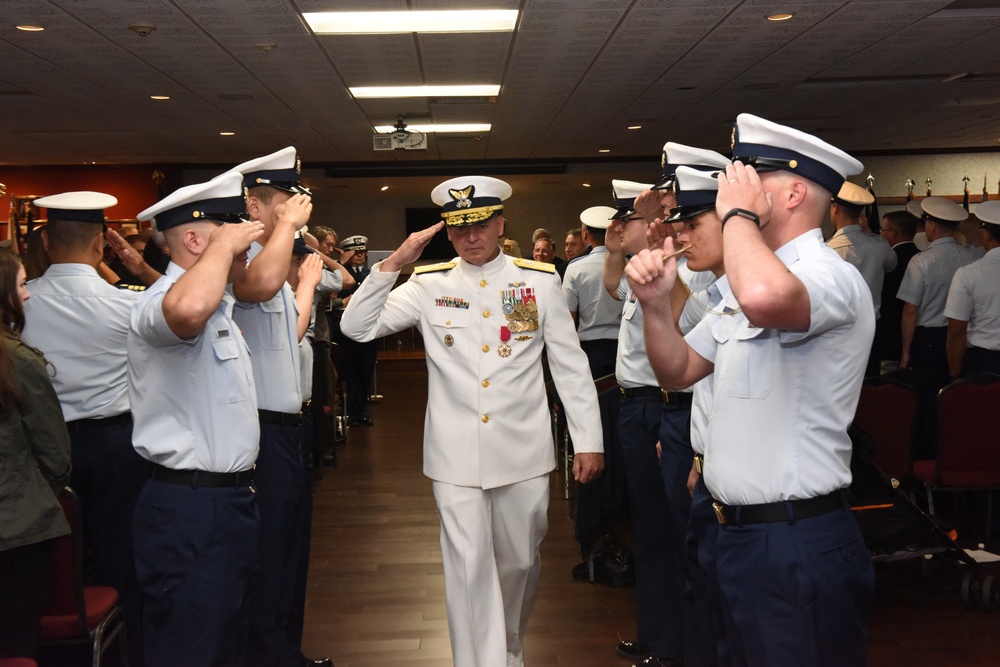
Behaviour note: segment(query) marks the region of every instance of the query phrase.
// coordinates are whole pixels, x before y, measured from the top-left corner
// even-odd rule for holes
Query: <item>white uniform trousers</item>
[[[455,667],[506,667],[506,653],[522,654],[521,638],[535,600],[541,574],[540,545],[547,531],[547,511],[549,500],[549,474],[490,490],[433,482],[433,489],[441,522],[441,537],[450,637]]]

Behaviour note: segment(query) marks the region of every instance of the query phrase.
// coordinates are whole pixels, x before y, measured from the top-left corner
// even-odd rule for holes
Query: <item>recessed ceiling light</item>
[[[606,149],[599,149],[598,152],[601,153],[609,153],[610,151],[610,149]]]
[[[169,100],[171,96],[161,95],[152,95],[151,94],[150,99],[155,100]]]
[[[31,25],[23,24],[15,26],[19,30],[29,32],[37,32],[44,31],[44,27],[36,25]]]
[[[233,136],[237,133],[229,131],[225,131],[223,132],[219,132],[220,136]]]
[[[439,33],[513,31],[518,17],[518,10],[432,10],[428,11],[375,11],[353,12],[307,12],[302,14],[303,18],[315,34],[378,34],[432,32]]]
[[[586,188],[588,188],[592,186],[588,183],[582,183],[582,186]]]
[[[642,128],[642,125],[631,125],[626,128],[629,130],[637,130]]]
[[[389,189],[389,185],[385,185],[380,188],[380,191],[384,191],[383,192]]]
[[[771,15],[767,16],[767,20],[772,21],[785,21],[790,19],[796,14],[792,13],[778,13]]]
[[[438,133],[449,132],[485,132],[491,130],[491,124],[482,124],[469,123],[465,124],[436,124],[414,125],[407,125],[406,129],[414,132],[429,133],[434,132]],[[393,126],[384,125],[386,126],[375,126],[375,131],[379,133],[389,133],[394,132],[396,128]]]
[[[415,97],[465,97],[480,96],[487,97],[499,95],[500,85],[484,84],[482,85],[448,85],[426,86],[378,86],[356,87],[348,88],[352,95],[356,98],[392,98]]]

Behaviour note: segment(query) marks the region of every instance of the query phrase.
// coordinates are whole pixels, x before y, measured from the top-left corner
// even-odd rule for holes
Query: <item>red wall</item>
[[[154,167],[150,165],[134,166],[39,167],[16,169],[0,167],[0,182],[6,186],[7,196],[0,201],[0,238],[8,238],[6,223],[9,217],[9,205],[12,197],[33,195],[44,196],[69,191],[88,190],[108,193],[118,198],[118,204],[105,212],[107,220],[134,219],[138,213],[158,200],[156,183],[153,178]]]

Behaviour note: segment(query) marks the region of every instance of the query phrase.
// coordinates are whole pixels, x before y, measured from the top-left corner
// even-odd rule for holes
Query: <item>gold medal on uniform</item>
[[[444,344],[448,347],[449,347],[453,346],[454,342],[454,340],[453,336],[449,334],[444,336]]]
[[[498,353],[501,358],[507,358],[511,353],[511,348],[507,342],[510,338],[511,333],[510,330],[507,326],[500,326],[500,338],[502,342],[498,349]]]

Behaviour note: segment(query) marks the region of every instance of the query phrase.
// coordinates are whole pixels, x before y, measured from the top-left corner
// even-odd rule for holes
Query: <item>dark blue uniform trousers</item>
[[[868,551],[855,520],[845,502],[844,508],[817,517],[786,522],[747,525],[731,524],[719,526],[717,571],[721,592],[732,622],[729,638],[734,664],[758,667],[792,666],[799,667],[856,667],[866,664],[867,623],[874,589],[874,573]]]
[[[252,596],[250,644],[247,665],[267,667],[301,664],[300,641],[293,644],[297,573],[300,569],[304,541],[307,497],[298,426],[261,423],[261,440],[255,473],[261,537],[259,548],[260,574]]]
[[[287,635],[288,646],[299,651],[295,654],[302,659],[301,646],[304,627],[304,620],[309,558],[311,549],[311,527],[313,511],[313,500],[312,496],[314,477],[313,439],[315,432],[312,414],[306,411],[300,429],[300,442],[305,492],[302,543],[296,568],[293,592],[292,614],[289,620]]]
[[[662,399],[657,396],[624,399],[620,406],[619,435],[626,476],[635,543],[637,640],[647,645],[652,656],[667,658],[682,657],[684,567],[683,544],[686,527],[686,511],[681,533],[674,532],[680,511],[674,508],[665,488],[664,476],[674,477],[672,462],[662,469],[655,450],[656,443],[664,435],[679,429],[671,414],[669,427],[663,428],[665,409]],[[662,442],[665,458],[672,446]],[[671,451],[670,456],[677,456],[677,451]],[[682,485],[683,494],[687,496],[686,488]],[[688,470],[692,461],[688,458]],[[686,410],[688,421],[690,411]]]
[[[693,491],[689,516],[687,538],[687,568],[688,580],[685,592],[685,619],[687,630],[684,637],[692,640],[685,643],[684,664],[688,667],[729,667],[731,663],[726,638],[726,623],[720,595],[716,569],[716,555],[719,526],[712,504],[713,500],[700,474]]]
[[[249,609],[247,597],[254,584],[257,568],[258,519],[254,491],[248,486],[233,488],[197,488],[151,480],[144,486],[135,510],[133,530],[137,576],[143,597],[144,634],[146,667],[241,667],[245,665]]]
[[[118,591],[120,604],[125,615],[130,661],[138,665],[143,664],[141,599],[136,578],[132,536],[133,514],[140,492],[151,474],[151,464],[135,451],[131,443],[132,429],[131,415],[127,412],[120,420],[98,424],[85,420],[68,423],[71,440],[72,471],[70,484],[80,497],[83,526],[84,547],[90,556],[87,560],[90,584],[113,587]]]

